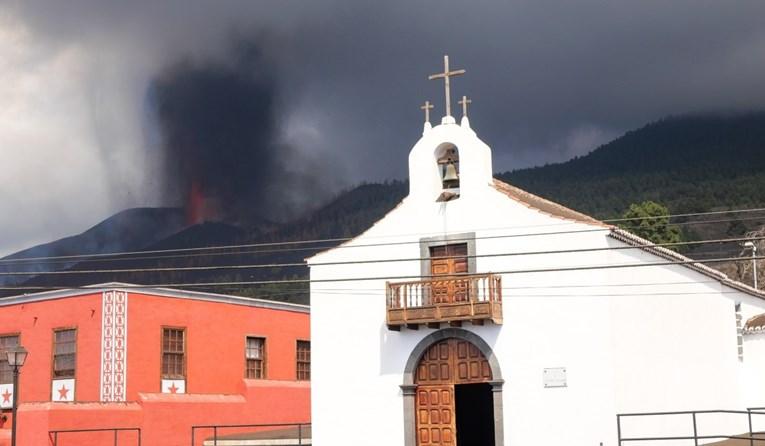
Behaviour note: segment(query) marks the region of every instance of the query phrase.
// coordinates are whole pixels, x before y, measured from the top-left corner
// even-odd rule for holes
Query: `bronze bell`
[[[443,179],[443,183],[446,188],[458,187],[459,183],[459,177],[454,162],[450,160],[446,167],[445,172]]]

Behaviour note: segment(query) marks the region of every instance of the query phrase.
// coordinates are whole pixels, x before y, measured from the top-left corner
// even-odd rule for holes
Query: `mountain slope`
[[[122,251],[133,251],[140,250],[181,230],[186,226],[184,212],[181,208],[134,208],[122,211],[112,216],[79,234],[29,248],[4,257],[0,260],[13,260],[43,257],[52,257],[99,254]],[[77,262],[61,260],[53,263],[0,264],[0,271],[32,271],[36,272],[63,269]],[[9,276],[0,276],[0,284],[8,285],[20,282],[22,278],[13,278]]]
[[[752,207],[765,202],[765,111],[756,113],[721,115],[701,115],[667,118],[626,134],[584,156],[563,163],[503,173],[498,177],[517,186],[565,205],[600,218],[617,217],[631,203],[650,199],[664,203],[674,213],[699,212],[719,208]]]
[[[212,266],[219,269],[186,271],[45,275],[34,277],[24,282],[24,286],[47,287],[73,286],[114,281],[142,284],[179,284],[217,282],[234,282],[305,278],[308,270],[303,266],[239,269],[227,269],[222,267],[230,265],[281,264],[301,264],[304,258],[332,246],[338,242],[281,246],[248,248],[213,252],[207,251],[108,257],[67,265],[65,269],[72,272],[85,270],[207,267]],[[146,251],[213,246],[224,246],[342,238],[358,234],[370,226],[401,200],[407,189],[406,182],[363,185],[341,194],[334,200],[305,217],[279,227],[266,222],[246,230],[221,223],[205,223],[189,227],[147,247]],[[299,303],[307,303],[306,284],[279,286],[254,286],[198,287],[193,289],[231,293],[246,296],[266,296]]]

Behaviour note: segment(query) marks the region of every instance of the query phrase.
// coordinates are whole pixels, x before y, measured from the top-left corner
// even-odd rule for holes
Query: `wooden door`
[[[415,380],[417,385],[416,402],[417,446],[456,445],[456,428],[454,394],[454,384],[461,384],[487,382],[493,378],[488,362],[482,352],[470,342],[451,338],[434,344],[427,349],[418,364]]]
[[[453,339],[448,339],[434,344],[424,353],[418,365],[415,380],[417,384],[429,385],[450,384],[454,384],[454,375],[453,371],[454,367],[455,352],[452,346]]]
[[[417,408],[417,446],[451,446],[455,445],[456,432],[454,412],[454,385],[429,385],[418,387],[416,400]]]
[[[467,243],[462,243],[458,244],[454,244],[430,247],[431,276],[433,276],[432,293],[434,304],[461,302],[467,301],[468,295],[468,280],[458,276],[468,272]],[[444,280],[439,280],[442,275]]]
[[[482,352],[476,346],[469,342],[461,340],[452,339],[454,352],[454,384],[461,384],[489,382],[492,378],[491,370],[488,362]]]

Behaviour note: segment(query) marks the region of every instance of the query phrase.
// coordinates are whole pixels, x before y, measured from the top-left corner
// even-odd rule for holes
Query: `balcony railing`
[[[387,324],[390,329],[397,330],[404,325],[417,329],[419,324],[426,324],[434,326],[443,322],[448,322],[458,326],[462,321],[470,321],[475,324],[481,324],[488,319],[498,325],[502,323],[502,297],[501,276],[493,274],[475,274],[469,275],[448,276],[419,281],[387,283]]]

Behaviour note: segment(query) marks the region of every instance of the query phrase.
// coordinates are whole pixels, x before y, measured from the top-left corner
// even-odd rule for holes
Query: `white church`
[[[765,295],[706,266],[612,226],[492,178],[492,150],[471,129],[464,95],[460,123],[451,116],[448,79],[464,70],[450,71],[445,57],[445,72],[430,77],[445,80],[446,115],[433,127],[426,116],[422,137],[409,152],[409,194],[398,206],[357,238],[308,259],[311,280],[312,394],[313,445],[322,446],[389,446],[618,445],[618,438],[699,436],[698,444],[720,442],[719,435],[735,436],[765,429],[765,415],[725,412],[619,418],[618,414],[710,409],[738,411],[765,406],[765,315]],[[651,444],[693,445],[695,440],[656,442],[622,442],[626,445]]]

